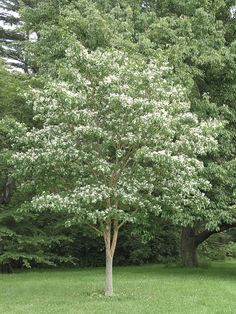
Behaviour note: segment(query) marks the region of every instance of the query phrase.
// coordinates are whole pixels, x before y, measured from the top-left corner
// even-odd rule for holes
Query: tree
[[[235,210],[232,206],[235,202],[234,191],[236,187],[235,168],[235,79],[235,19],[232,14],[232,6],[236,3],[232,1],[204,1],[200,0],[194,1],[184,1],[180,0],[168,1],[151,0],[146,2],[150,10],[155,13],[155,19],[147,28],[145,35],[151,42],[154,49],[164,50],[177,75],[188,91],[191,102],[191,110],[201,119],[218,118],[225,120],[225,126],[219,137],[219,149],[200,160],[204,161],[205,169],[203,176],[210,182],[211,188],[206,194],[209,200],[209,204],[204,212],[200,214],[196,207],[195,219],[191,219],[191,223],[184,225],[180,222],[183,227],[182,234],[182,259],[184,265],[192,266],[197,265],[197,255],[198,235],[216,233],[228,226],[235,225]]]
[[[70,1],[44,0],[39,0],[35,6],[25,6],[22,11],[22,17],[24,24],[26,30],[37,33],[37,41],[29,43],[28,50],[32,67],[41,73],[50,73],[50,75],[57,75],[57,70],[66,55],[66,49],[70,47],[70,39],[72,35],[78,40],[87,48],[94,51],[98,48],[114,48],[134,53],[138,51],[146,55],[149,53],[151,57],[156,51],[151,49],[152,45],[149,39],[145,36],[145,32],[149,24],[155,19],[155,15],[149,9],[142,5],[143,1],[123,0],[116,1],[74,0]]]
[[[194,227],[190,227],[190,226],[182,228],[181,243],[181,249],[182,265],[185,266],[190,267],[194,267],[198,266],[198,259],[197,250],[199,246],[211,236],[213,235],[236,227],[236,223],[234,222],[229,223],[223,222],[215,229],[209,230],[210,229],[203,228],[199,230],[196,226],[196,224]]]
[[[204,154],[216,145],[214,134],[218,125],[213,121],[201,122],[189,112],[189,104],[182,88],[171,80],[171,71],[163,61],[148,60],[137,54],[132,56],[114,49],[110,51],[100,50],[89,52],[76,40],[71,41],[71,48],[66,51],[67,56],[58,73],[58,80],[49,81],[43,90],[34,91],[34,113],[40,127],[28,131],[23,125],[19,126],[18,145],[22,144],[21,151],[14,155],[15,175],[23,180],[22,187],[26,189],[33,185],[36,190],[36,196],[32,198],[31,206],[36,211],[66,212],[68,216],[67,224],[84,223],[91,227],[98,235],[103,236],[106,252],[106,267],[105,294],[110,297],[113,291],[112,282],[112,266],[119,230],[126,222],[134,222],[151,212],[159,214],[164,202],[173,207],[187,200],[189,196],[204,207],[205,197],[199,190],[206,188],[207,182],[198,178],[198,172],[202,170],[202,164],[195,158],[199,153]],[[180,196],[176,195],[175,186],[182,187]]]
[[[19,0],[10,1],[6,0],[2,0],[0,3],[0,10],[1,8],[0,17],[1,24],[0,31],[0,38],[1,44],[0,48],[1,56],[6,58],[8,63],[14,69],[20,69],[26,72],[28,72],[25,56],[23,50],[23,44],[26,39],[26,35],[20,27],[22,26],[22,22],[19,15]]]
[[[181,0],[165,1],[154,0],[144,1],[121,0],[117,1],[63,1],[52,1],[40,1],[34,8],[26,7],[23,16],[27,29],[37,32],[39,40],[30,46],[31,56],[36,68],[40,68],[41,73],[47,73],[57,76],[60,65],[66,57],[66,50],[71,46],[71,37],[77,38],[86,48],[93,50],[111,47],[132,53],[138,52],[145,56],[156,58],[161,54],[167,57],[174,70],[173,74],[185,88],[191,102],[191,110],[202,120],[206,120],[210,117],[225,120],[227,125],[219,137],[220,147],[217,152],[201,159],[207,169],[201,176],[211,182],[211,190],[206,194],[210,201],[203,212],[198,207],[189,194],[189,207],[182,203],[182,215],[173,209],[166,211],[164,217],[188,229],[185,234],[190,234],[192,228],[203,230],[217,231],[218,227],[225,223],[233,222],[236,218],[231,206],[234,201],[235,178],[233,174],[235,153],[234,139],[235,135],[235,111],[234,107],[235,91],[235,20],[229,10],[235,2],[233,0],[225,1],[195,0],[185,1]],[[182,244],[188,237],[184,237],[185,231],[183,230]],[[175,193],[180,193],[182,187],[178,186]],[[182,246],[188,248],[187,244]]]
[[[23,20],[21,16],[21,12],[25,7],[30,8],[35,7],[41,0],[1,0],[0,3],[0,55],[6,59],[8,65],[10,66],[11,70],[16,70],[21,72],[28,73],[32,70],[29,60],[28,52],[26,48],[30,41],[36,40],[36,34],[32,33],[31,29],[25,28]]]

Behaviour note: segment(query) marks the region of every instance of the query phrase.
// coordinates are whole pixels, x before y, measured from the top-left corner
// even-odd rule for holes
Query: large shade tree
[[[187,85],[191,101],[191,110],[197,114],[201,119],[217,116],[225,120],[225,127],[219,138],[219,146],[218,150],[204,158],[205,170],[204,175],[211,183],[211,188],[207,195],[211,201],[202,216],[196,209],[194,221],[183,227],[182,234],[182,260],[184,265],[193,266],[198,265],[197,254],[197,247],[212,234],[234,227],[236,220],[234,191],[236,187],[235,166],[236,149],[235,142],[235,63],[236,53],[235,46],[235,21],[233,6],[235,2],[230,0],[226,1],[185,1],[178,0],[174,1],[149,1],[152,10],[156,12],[156,19],[148,28],[146,35],[151,41],[155,49],[164,49],[173,65],[178,76]]]

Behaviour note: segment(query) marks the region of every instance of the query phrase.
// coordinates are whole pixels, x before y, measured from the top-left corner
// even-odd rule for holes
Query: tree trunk
[[[117,241],[118,235],[119,226],[118,225],[118,221],[114,220],[114,222],[110,221],[106,224],[104,232],[104,239],[106,251],[106,262],[105,283],[105,296],[107,296],[111,297],[113,294],[113,283],[112,279],[113,263],[113,259]],[[113,236],[112,233],[112,224],[113,226]]]
[[[113,283],[112,279],[113,261],[113,257],[107,254],[106,257],[106,265],[105,282],[105,296],[109,296],[110,298],[113,294]]]
[[[10,263],[1,263],[0,267],[0,271],[1,273],[5,273],[12,274],[13,273],[13,269]]]
[[[211,235],[236,227],[236,222],[234,221],[231,223],[223,223],[219,225],[217,230],[210,230],[206,229],[198,233],[196,228],[188,227],[186,227],[182,228],[181,245],[181,254],[182,262],[183,266],[194,267],[198,266],[198,261],[197,250],[198,246],[210,237]]]
[[[181,244],[181,252],[182,264],[183,266],[192,267],[196,267],[198,266],[198,262],[197,249],[198,245],[196,244],[195,237],[195,229],[191,227],[185,227],[182,229]]]

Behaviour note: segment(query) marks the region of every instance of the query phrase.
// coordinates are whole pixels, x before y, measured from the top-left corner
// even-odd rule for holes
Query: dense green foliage
[[[150,57],[165,55],[173,66],[178,80],[185,86],[191,100],[192,110],[198,114],[201,119],[209,117],[222,119],[226,121],[226,127],[220,138],[220,146],[216,152],[203,161],[207,167],[205,175],[211,183],[213,187],[208,195],[211,201],[209,209],[196,218],[209,228],[215,228],[220,223],[234,220],[234,211],[230,213],[229,208],[234,202],[233,192],[235,188],[235,144],[235,104],[235,21],[230,10],[234,1],[216,1],[213,6],[212,1],[146,1],[142,4],[138,1],[69,1],[51,1],[40,1],[37,7],[23,10],[23,15],[27,25],[37,33],[39,40],[31,45],[30,49],[35,65],[40,71],[56,75],[69,47],[74,39],[78,40],[88,49],[107,48],[114,47],[131,53],[138,52]]]
[[[60,218],[47,215],[42,216],[20,213],[18,210],[21,204],[32,198],[33,192],[22,193],[19,189],[16,189],[16,184],[12,174],[13,168],[8,162],[15,150],[10,139],[15,127],[19,122],[24,123],[31,128],[33,124],[31,107],[26,104],[24,93],[28,90],[29,77],[18,73],[11,73],[5,69],[2,62],[0,70],[0,110],[1,114],[0,127],[0,225],[0,270],[10,272],[15,268],[28,267],[39,264],[44,264],[51,265],[73,261],[70,257],[66,255],[54,254],[53,252],[59,244],[64,245],[72,240],[62,234],[64,227]],[[37,85],[37,82],[31,81],[31,84]]]

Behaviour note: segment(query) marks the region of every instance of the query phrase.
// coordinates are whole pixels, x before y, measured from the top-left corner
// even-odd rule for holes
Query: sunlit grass
[[[236,313],[236,262],[220,262],[195,269],[188,269],[158,265],[151,265],[139,267],[118,267],[114,269],[114,285],[115,295],[111,298],[105,298],[102,293],[104,277],[104,269],[100,268],[93,269],[29,271],[11,275],[1,275],[0,294],[0,314],[31,314],[38,313],[69,314],[74,313],[79,314],[94,313],[98,314],[111,313],[143,313],[152,313],[199,314],[203,313],[210,314]]]

